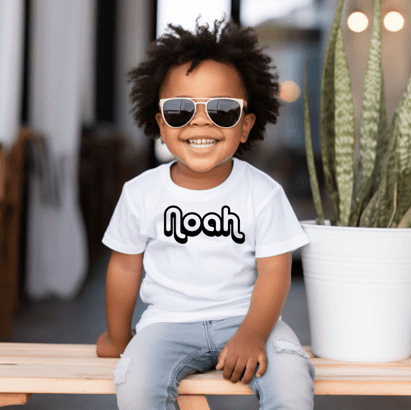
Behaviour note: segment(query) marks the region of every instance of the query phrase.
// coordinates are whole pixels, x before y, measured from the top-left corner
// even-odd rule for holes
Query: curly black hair
[[[277,68],[271,65],[271,59],[259,46],[257,36],[251,27],[242,28],[231,20],[225,24],[219,36],[220,28],[225,21],[225,17],[214,22],[214,30],[210,32],[208,24],[200,26],[198,22],[200,15],[196,20],[196,28],[194,33],[184,29],[180,26],[168,25],[168,32],[153,42],[147,53],[148,58],[127,74],[128,82],[132,83],[130,98],[132,105],[131,112],[137,125],[144,128],[145,134],[152,138],[157,138],[161,135],[154,115],[159,112],[159,90],[170,67],[192,62],[186,76],[192,71],[204,60],[212,60],[232,65],[236,68],[241,77],[248,96],[248,112],[256,114],[256,121],[245,144],[241,142],[236,154],[240,155],[244,152],[249,150],[253,142],[264,139],[264,131],[267,123],[275,124],[281,104],[277,97],[279,93],[278,74],[274,74],[269,70]]]

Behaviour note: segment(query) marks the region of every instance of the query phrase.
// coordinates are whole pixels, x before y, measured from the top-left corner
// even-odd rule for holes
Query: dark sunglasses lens
[[[241,113],[241,108],[240,104],[236,101],[228,99],[220,99],[214,100],[208,102],[207,106],[207,110],[209,115],[213,122],[222,127],[230,127],[236,124],[240,117]]]
[[[180,127],[188,123],[192,117],[195,110],[195,106],[193,102],[189,100],[179,99],[174,100],[170,100],[165,102],[163,107],[163,111],[164,117],[168,125],[172,127]]]

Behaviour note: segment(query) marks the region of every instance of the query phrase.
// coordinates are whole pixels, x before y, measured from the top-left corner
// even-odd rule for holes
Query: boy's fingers
[[[237,361],[237,357],[231,355],[228,359],[229,360],[225,360],[224,370],[223,373],[223,377],[227,380],[228,380],[232,379],[232,375],[234,370],[236,366]]]
[[[257,360],[252,360],[250,359],[247,364],[247,366],[241,381],[243,382],[241,383],[247,384],[251,381],[255,372],[257,365]]]
[[[241,378],[243,375],[247,365],[247,363],[242,360],[239,357],[235,365],[231,374],[230,380],[234,383],[238,382]]]
[[[224,368],[224,367],[228,352],[228,347],[226,344],[220,353],[218,358],[218,362],[216,368],[216,370],[220,370]]]
[[[261,377],[266,371],[268,363],[268,361],[266,355],[264,354],[265,355],[260,355],[258,359],[259,367],[259,368],[256,375],[257,377]]]

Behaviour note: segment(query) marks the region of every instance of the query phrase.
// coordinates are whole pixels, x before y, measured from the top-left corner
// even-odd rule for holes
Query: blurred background
[[[270,175],[283,186],[299,220],[315,219],[304,147],[303,95],[304,65],[307,61],[307,85],[313,141],[326,215],[332,217],[332,209],[323,185],[320,154],[320,91],[323,59],[338,0],[79,0],[0,0],[0,341],[71,343],[93,343],[106,328],[104,306],[104,279],[110,252],[100,243],[124,183],[142,172],[172,159],[164,145],[150,139],[133,123],[128,98],[130,88],[126,81],[126,73],[142,61],[151,41],[165,33],[168,22],[193,30],[200,14],[200,24],[212,23],[225,15],[242,25],[255,27],[260,43],[271,57],[279,75],[282,104],[277,124],[267,127],[265,140],[255,145],[243,158]],[[411,69],[410,27],[411,5],[410,0],[384,0],[382,4],[383,40],[382,53],[387,110],[389,122],[405,88]],[[363,80],[366,67],[374,0],[346,0],[342,22],[349,67],[351,71],[357,134],[359,129]],[[293,254],[292,286],[282,317],[296,332],[302,344],[310,344],[308,317],[299,251]],[[36,395],[29,400],[26,409],[116,409],[115,396]],[[401,409],[410,408],[411,402],[407,397],[316,397],[316,409]],[[258,409],[256,398],[225,398],[209,397],[212,410]],[[134,326],[145,305],[138,299],[133,320]]]

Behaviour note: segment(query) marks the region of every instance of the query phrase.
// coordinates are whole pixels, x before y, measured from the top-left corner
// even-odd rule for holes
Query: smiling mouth
[[[191,147],[198,148],[207,148],[211,147],[217,143],[217,140],[211,139],[193,139],[187,141]]]

